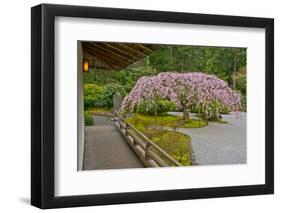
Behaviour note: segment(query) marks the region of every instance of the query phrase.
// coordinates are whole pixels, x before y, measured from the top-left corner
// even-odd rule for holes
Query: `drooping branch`
[[[156,76],[149,77],[145,76],[140,78],[128,96],[125,97],[122,103],[122,110],[134,111],[138,105],[145,100],[154,100],[158,98],[169,100],[175,103],[177,107],[182,109],[186,118],[190,109],[193,104],[200,106],[201,110],[205,112],[209,110],[209,106],[215,102],[226,107],[231,111],[237,111],[241,110],[241,99],[240,95],[231,89],[226,82],[213,75],[210,75],[198,72],[179,73],[175,72],[163,72],[165,73],[160,73]]]

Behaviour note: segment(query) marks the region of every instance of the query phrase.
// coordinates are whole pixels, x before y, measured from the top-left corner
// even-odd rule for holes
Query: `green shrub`
[[[228,107],[223,104],[221,104],[219,108],[219,112],[222,114],[228,114],[230,110],[229,109]]]
[[[196,104],[192,104],[189,109],[189,112],[192,113],[199,113],[199,110]]]
[[[220,114],[228,114],[230,111],[228,107],[221,103],[217,101],[213,100],[204,107],[199,110],[197,110],[197,113],[201,112],[200,113],[200,117],[206,120],[213,121],[218,121],[222,119],[222,115]]]
[[[100,106],[102,104],[103,98],[104,89],[103,86],[101,86],[94,84],[85,84],[84,87],[84,109],[88,109],[96,106]]]
[[[119,92],[122,97],[124,97],[126,94],[126,92],[123,86],[117,83],[110,83],[106,85],[104,89],[103,100],[104,105],[109,108],[112,108],[113,106],[113,97],[116,92]]]
[[[210,102],[207,106],[206,104],[205,110],[204,108],[201,112],[202,117],[207,120],[214,121],[219,120],[221,116],[220,113],[220,105],[217,101],[214,101]]]
[[[170,111],[174,111],[176,110],[176,106],[175,103],[172,102],[167,100],[160,100],[156,102],[156,109],[157,115],[163,115],[168,114],[166,113]],[[155,103],[152,101],[150,101],[146,100],[139,104],[138,109],[137,107],[137,112],[149,115],[154,115],[155,113]]]
[[[194,104],[190,106],[189,111],[189,112],[194,113],[199,113],[204,117],[212,120],[213,118],[214,120],[219,119],[217,118],[221,116],[218,114],[228,114],[230,111],[228,107],[223,104],[216,101],[212,101],[214,102],[209,103],[207,107],[206,108],[208,112],[209,113],[203,113],[204,109],[199,110],[199,109],[198,105]]]
[[[149,115],[154,115],[154,110],[155,110],[154,106],[155,108],[154,102],[145,100],[146,101],[141,102],[138,106],[137,108],[137,112]]]
[[[159,100],[161,101],[157,101],[157,112],[161,115],[165,114],[170,111],[175,111],[176,109],[176,104],[173,102],[166,100]]]
[[[93,116],[89,113],[91,112],[85,111],[84,114],[84,120],[85,126],[90,126],[94,125],[94,121]]]

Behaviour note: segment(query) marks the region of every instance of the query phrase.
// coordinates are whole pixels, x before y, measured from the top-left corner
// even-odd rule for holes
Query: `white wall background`
[[[43,2],[36,0],[23,1],[19,0],[1,1],[0,14],[0,24],[1,28],[0,37],[0,67],[0,95],[1,99],[0,110],[0,141],[1,145],[0,152],[1,173],[0,178],[0,212],[38,212],[41,211],[29,205],[30,189],[30,7]],[[279,0],[253,1],[237,0],[233,1],[217,0],[208,1],[198,0],[194,1],[184,0],[163,1],[159,0],[148,1],[144,0],[125,0],[121,1],[111,0],[63,0],[53,1],[45,0],[44,3],[76,4],[96,6],[117,7],[157,10],[218,14],[251,16],[270,17],[275,18],[275,60],[275,109],[281,109],[281,98],[280,94],[281,88],[281,75],[279,71],[281,67],[280,59],[281,51],[281,18]],[[281,124],[281,110],[276,110],[275,115],[275,169],[275,195],[228,198],[210,199],[139,204],[120,205],[50,210],[52,212],[120,212],[173,212],[236,212],[277,212],[281,205],[281,147],[279,143],[281,136],[280,130]]]

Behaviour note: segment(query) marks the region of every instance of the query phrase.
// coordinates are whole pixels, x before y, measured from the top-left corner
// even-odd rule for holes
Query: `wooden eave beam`
[[[120,52],[118,53],[115,51],[113,51],[101,45],[104,43],[102,43],[100,44],[91,42],[91,45],[95,46],[97,48],[101,49],[114,55],[117,57],[123,58],[124,60],[129,61],[133,58],[129,57],[125,54],[120,54]]]
[[[88,47],[85,47],[85,51],[94,56],[98,58],[99,58],[99,57],[104,59],[104,60],[108,61],[108,63],[112,64],[119,67],[120,66],[124,64],[127,64],[127,62],[124,63],[124,61],[120,62],[122,61],[119,61],[115,58],[113,58],[102,52],[97,51],[92,49]]]
[[[116,45],[107,43],[104,43],[105,45],[115,50],[124,54],[128,56],[132,59],[136,56],[134,55],[132,56],[131,54],[127,52],[122,49],[121,50],[118,46],[117,48]]]
[[[150,53],[154,52],[155,51],[146,46],[141,44],[138,44],[140,47],[146,50]]]
[[[131,50],[131,51],[141,55],[141,56],[145,57],[147,55],[141,51],[138,50],[130,46],[131,45],[123,44],[119,43],[118,45],[119,45],[126,49]]]
[[[108,58],[97,54],[93,52],[87,48],[83,48],[85,49],[83,50],[89,54],[93,55],[93,57],[99,60],[106,66],[110,69],[117,69],[119,68],[119,64],[116,64],[116,62],[114,62]]]
[[[85,45],[85,48],[87,48],[97,55],[100,55],[104,57],[108,58],[112,61],[119,64],[119,63],[124,64],[128,64],[128,60],[125,60],[119,57],[114,57],[112,54],[99,49],[92,45]]]

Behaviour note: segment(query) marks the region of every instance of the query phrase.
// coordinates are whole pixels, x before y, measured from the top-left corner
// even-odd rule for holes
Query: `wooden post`
[[[157,120],[157,102],[155,98],[154,107],[154,117],[156,123]]]
[[[151,148],[150,144],[147,143],[144,150],[145,152],[145,159],[146,159],[150,158],[148,154],[148,152]]]
[[[127,123],[125,123],[125,136],[129,135],[128,134],[128,129],[129,127]]]
[[[201,126],[201,106],[199,106],[199,114],[198,112],[199,120],[199,129]]]

